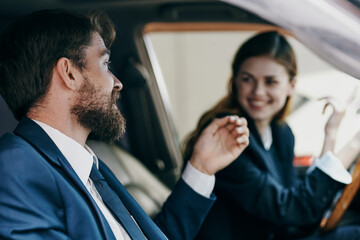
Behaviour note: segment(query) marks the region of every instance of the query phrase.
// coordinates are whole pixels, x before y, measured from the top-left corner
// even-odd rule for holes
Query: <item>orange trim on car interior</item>
[[[321,227],[323,232],[328,232],[334,229],[338,224],[342,218],[360,188],[360,157],[358,157],[357,161],[354,168],[352,175],[352,182],[345,187],[340,198],[335,205],[329,217],[327,217],[323,218],[320,224],[320,228]]]
[[[145,34],[157,32],[173,32],[206,31],[267,31],[274,30],[278,31],[283,34],[288,35],[293,35],[291,33],[277,26],[264,24],[248,23],[237,23],[215,22],[197,22],[175,23],[157,22],[153,22],[145,25],[143,29],[143,33]]]
[[[305,155],[307,156],[298,156],[294,157],[293,164],[296,167],[308,167],[312,165],[314,161],[314,157],[310,155]]]

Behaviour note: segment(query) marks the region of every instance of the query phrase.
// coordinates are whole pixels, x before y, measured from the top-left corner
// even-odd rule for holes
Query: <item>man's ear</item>
[[[63,57],[58,60],[58,61],[56,65],[56,71],[57,71],[65,86],[73,90],[75,90],[81,85],[79,77],[81,76],[79,69],[67,58]]]

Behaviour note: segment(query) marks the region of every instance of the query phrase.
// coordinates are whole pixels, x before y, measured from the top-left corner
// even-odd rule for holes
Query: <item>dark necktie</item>
[[[124,228],[129,235],[131,239],[138,240],[145,240],[145,238],[141,231],[132,218],[123,203],[115,193],[109,186],[100,172],[93,163],[92,169],[90,175],[91,180],[93,181],[95,186],[97,190],[101,196],[104,202],[113,214]]]

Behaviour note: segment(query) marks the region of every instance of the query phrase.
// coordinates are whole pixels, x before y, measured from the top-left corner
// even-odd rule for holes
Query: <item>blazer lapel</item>
[[[248,125],[250,132],[249,141],[250,143],[248,147],[248,150],[252,152],[252,154],[256,155],[253,159],[259,166],[263,168],[268,170],[268,171],[271,175],[273,177],[279,181],[282,181],[280,176],[276,173],[278,172],[275,165],[274,166],[273,161],[268,161],[266,160],[270,158],[271,153],[265,149],[261,139],[261,137],[256,128],[255,124],[252,119],[248,119]],[[273,145],[275,140],[274,138],[274,134],[273,135]],[[275,133],[274,132],[272,127],[272,133]]]
[[[272,124],[273,134],[273,143],[276,150],[278,154],[279,160],[280,166],[281,164],[282,169],[281,173],[283,174],[282,178],[284,186],[293,186],[294,182],[294,177],[296,174],[294,166],[293,168],[294,148],[293,141],[289,141],[292,137],[291,133],[286,123],[278,123],[274,121]]]
[[[147,214],[143,210],[138,204],[131,196],[124,187],[117,179],[112,173],[110,169],[99,159],[99,169],[108,183],[111,188],[116,192],[130,213],[134,218],[147,238],[147,239],[152,240],[163,240],[167,239],[165,235],[162,232]]]
[[[75,184],[75,185],[86,197],[90,205],[92,210],[95,215],[105,239],[116,240],[107,222],[88,191],[79,178],[69,163],[55,144],[42,128],[32,120],[28,118],[24,118],[20,120],[18,125],[14,131],[15,134],[23,138],[28,142],[48,161],[55,167],[62,170],[68,178],[68,180]]]

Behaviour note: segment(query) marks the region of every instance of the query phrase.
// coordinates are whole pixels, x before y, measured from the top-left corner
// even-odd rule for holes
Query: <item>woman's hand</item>
[[[326,102],[323,109],[323,113],[325,113],[326,109],[330,107],[332,108],[332,113],[327,122],[324,129],[325,133],[325,136],[323,148],[321,155],[325,154],[328,151],[334,151],[335,144],[336,140],[337,131],[349,105],[354,101],[356,95],[357,89],[356,87],[352,94],[350,94],[349,98],[344,101],[331,96],[326,97],[319,99],[321,100],[325,100]]]

